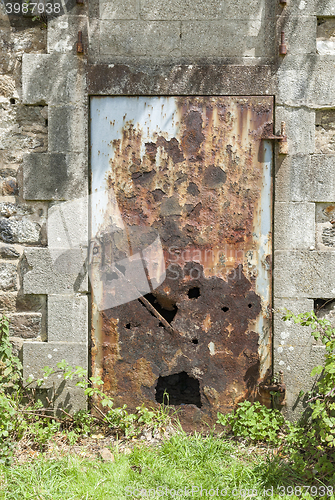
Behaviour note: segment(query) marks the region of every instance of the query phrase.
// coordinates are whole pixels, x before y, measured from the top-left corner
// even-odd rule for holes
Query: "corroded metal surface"
[[[271,171],[272,151],[269,143],[261,139],[264,124],[272,121],[272,97],[165,97],[157,98],[95,97],[91,99],[92,138],[92,234],[93,248],[91,278],[93,292],[92,315],[92,372],[102,376],[108,391],[115,396],[116,402],[133,408],[139,404],[154,405],[165,384],[171,393],[171,402],[182,403],[184,419],[189,423],[215,419],[217,411],[226,411],[241,399],[259,397],[258,384],[266,379],[271,367],[271,196],[272,190]],[[94,194],[102,190],[108,194],[95,201]],[[144,264],[141,271],[133,263],[137,260]]]

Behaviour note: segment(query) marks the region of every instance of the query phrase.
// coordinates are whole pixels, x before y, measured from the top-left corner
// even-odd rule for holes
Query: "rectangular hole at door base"
[[[156,394],[155,398],[158,403],[170,404],[170,405],[193,404],[200,408],[202,406],[201,401],[199,381],[195,378],[191,377],[185,372],[179,373],[163,377],[159,377],[156,388]]]

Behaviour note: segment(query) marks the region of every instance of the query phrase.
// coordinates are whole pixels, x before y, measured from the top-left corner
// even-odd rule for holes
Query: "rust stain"
[[[139,358],[136,362],[132,367],[127,373],[127,378],[129,379],[132,390],[137,394],[141,394],[141,388],[144,387],[150,388],[154,384],[156,380],[156,376],[152,370],[151,363],[144,358]]]
[[[206,333],[209,331],[212,325],[210,314],[207,314],[203,322],[203,328]]]
[[[121,138],[113,141],[114,154],[110,159],[110,168],[106,180],[108,186],[114,190],[124,224],[133,229],[131,245],[133,250],[141,247],[141,228],[151,228],[158,232],[162,242],[167,273],[165,282],[150,293],[154,306],[165,311],[173,329],[180,335],[172,335],[138,299],[94,315],[92,352],[93,372],[102,374],[108,390],[118,402],[134,408],[143,402],[154,405],[156,387],[159,378],[184,372],[199,381],[201,407],[184,405],[183,415],[190,426],[196,425],[200,417],[213,423],[217,411],[227,411],[241,399],[256,399],[261,375],[271,364],[271,341],[264,346],[267,353],[267,366],[262,366],[259,352],[260,336],[257,326],[260,317],[267,329],[271,329],[270,311],[256,287],[257,275],[255,264],[259,247],[260,211],[263,183],[264,145],[255,132],[272,119],[272,98],[177,97],[177,116],[173,117],[181,125],[178,136],[171,138],[161,132],[153,134],[150,140],[143,139],[143,131],[130,121],[124,124]],[[271,284],[271,258],[269,254],[263,263]],[[121,243],[113,252],[123,259],[126,253]],[[106,218],[106,231],[110,221]]]

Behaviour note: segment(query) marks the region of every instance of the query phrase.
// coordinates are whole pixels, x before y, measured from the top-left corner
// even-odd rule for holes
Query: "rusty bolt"
[[[77,53],[83,53],[84,51],[82,40],[82,33],[80,30],[78,33],[78,40],[76,44]]]
[[[286,6],[287,4],[287,0],[279,0],[279,2],[282,6]]]
[[[285,55],[287,52],[287,48],[285,42],[285,36],[284,32],[281,32],[281,45],[280,43],[279,51],[280,55]]]

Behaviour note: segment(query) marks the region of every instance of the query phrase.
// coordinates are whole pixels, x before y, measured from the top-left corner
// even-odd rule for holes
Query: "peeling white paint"
[[[282,353],[283,351],[283,347],[278,347],[277,351],[279,352],[277,353]]]
[[[47,359],[49,359],[53,358],[52,357],[51,353],[50,355],[49,353],[47,357],[49,358]]]
[[[282,332],[281,333],[280,335],[282,339],[287,339],[290,335],[290,333],[288,332],[284,332],[286,331]]]
[[[285,365],[285,363],[282,359],[280,362],[279,360],[279,365],[281,366]]]
[[[291,345],[289,348],[290,351],[293,351],[294,349],[293,345],[292,347]]]
[[[301,10],[305,9],[306,5],[306,1],[305,0],[301,0],[301,1],[299,5],[299,9]]]
[[[63,39],[58,41],[54,46],[53,48],[56,52],[60,52],[62,53],[72,51],[73,43],[73,39],[69,36],[67,36],[67,37]]]
[[[212,342],[211,341],[208,345],[209,351],[210,351],[210,355],[215,355],[215,344]]]

